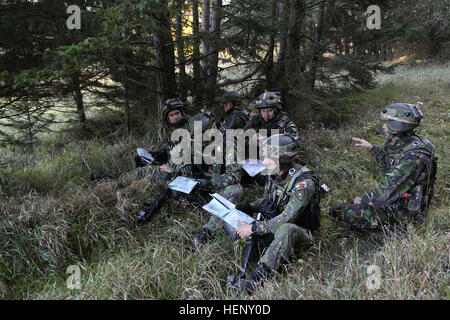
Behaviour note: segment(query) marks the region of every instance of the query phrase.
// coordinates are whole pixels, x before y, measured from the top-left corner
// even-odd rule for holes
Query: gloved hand
[[[142,158],[138,155],[134,157],[134,161],[135,161],[136,168],[143,167],[147,164],[141,159]]]
[[[196,189],[204,191],[213,191],[214,189],[214,187],[211,181],[211,179],[195,179],[200,183],[196,185]]]
[[[260,211],[264,219],[268,220],[278,215],[277,209],[274,202],[270,200],[264,200],[261,205],[260,207]]]
[[[235,208],[238,210],[251,215],[252,214],[256,211],[254,209],[251,205],[247,204],[237,204]]]

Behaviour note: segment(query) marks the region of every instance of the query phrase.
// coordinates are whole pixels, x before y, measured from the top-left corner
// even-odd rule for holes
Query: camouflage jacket
[[[269,200],[275,201],[278,215],[269,220],[255,222],[256,227],[255,234],[262,235],[276,232],[280,226],[286,223],[290,223],[299,224],[299,220],[306,207],[307,208],[318,191],[316,182],[312,179],[310,175],[304,173],[313,173],[305,166],[300,166],[294,165],[287,173],[281,176],[269,176],[265,188],[264,194],[268,196]],[[250,204],[256,211],[259,207],[264,199],[259,199]]]
[[[186,116],[181,124],[175,127],[170,127],[170,130],[168,132],[167,141],[158,152],[161,152],[163,154],[165,153],[165,158],[163,156],[159,159],[155,157],[155,158],[159,163],[163,163],[159,160],[165,159],[166,160],[165,163],[167,163],[172,167],[172,171],[171,176],[177,174],[177,173],[184,176],[191,176],[192,172],[191,163],[176,163],[172,160],[175,156],[181,159],[183,158],[182,151],[182,141],[175,143],[171,141],[171,136],[174,131],[178,129],[185,129],[189,134],[189,118],[190,117]]]
[[[240,183],[241,179],[241,165],[235,164],[225,166],[225,171],[223,174],[222,171],[223,165],[217,165],[216,164],[205,166],[206,170],[202,173],[202,177],[200,179],[196,179],[200,182],[200,189],[204,191],[213,192],[220,192],[224,190],[228,186]]]
[[[248,116],[240,109],[236,108],[234,108],[225,113],[227,116],[225,120],[221,121],[219,125],[219,129],[223,132],[227,129],[235,129],[244,128],[247,124],[248,120]]]
[[[258,132],[261,129],[267,129],[269,137],[271,135],[270,130],[274,129],[278,129],[280,134],[289,134],[298,135],[298,131],[297,127],[293,121],[288,117],[286,113],[278,111],[274,118],[268,121],[265,121],[260,114],[253,116],[247,125],[244,129],[253,129]]]
[[[171,141],[171,136],[174,131],[178,129],[185,129],[189,131],[189,116],[186,115],[180,122],[180,123],[175,126],[167,126],[167,135],[166,140],[160,147],[157,151],[153,151],[152,154],[154,158],[159,164],[168,163],[170,159],[170,154],[175,145],[176,144]]]
[[[366,193],[361,199],[361,203],[368,205],[376,209],[386,210],[396,210],[400,208],[407,209],[410,215],[414,216],[423,212],[424,208],[428,205],[432,195],[432,191],[436,167],[435,148],[426,138],[415,135],[399,137],[396,141],[389,140],[381,147],[374,146],[370,151],[381,167],[383,171],[383,177],[379,184],[373,189]]]

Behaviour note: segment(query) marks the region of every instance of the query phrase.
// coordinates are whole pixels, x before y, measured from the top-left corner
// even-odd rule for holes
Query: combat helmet
[[[268,92],[266,91],[258,96],[255,103],[255,108],[258,109],[270,108],[274,108],[277,110],[281,110],[282,107],[281,96],[279,92]]]
[[[163,118],[167,121],[168,121],[168,113],[176,109],[179,109],[183,115],[183,117],[186,113],[185,106],[183,102],[180,99],[176,98],[170,98],[172,99],[167,99],[164,103],[164,105],[162,109],[163,114]]]
[[[380,121],[385,122],[389,130],[393,133],[401,133],[411,131],[419,125],[421,120],[424,115],[418,104],[399,103],[395,103],[387,106],[382,111],[380,115]]]
[[[256,106],[256,100],[252,100],[248,105],[247,109],[249,112],[253,111],[257,111]]]
[[[278,135],[273,135],[263,142],[261,148],[263,154],[270,158],[278,158],[279,163],[286,164],[293,162],[295,157],[299,152],[300,146],[300,142],[298,137],[294,135],[288,134],[276,134]]]
[[[234,91],[226,91],[220,99],[221,103],[233,102],[233,106],[240,106],[241,104],[241,98],[239,93]]]
[[[190,135],[194,135],[194,123],[200,121],[201,123],[202,132],[204,132],[209,129],[213,128],[214,122],[215,124],[215,119],[214,115],[210,112],[204,109],[201,109],[199,113],[196,114],[189,119],[189,125]]]

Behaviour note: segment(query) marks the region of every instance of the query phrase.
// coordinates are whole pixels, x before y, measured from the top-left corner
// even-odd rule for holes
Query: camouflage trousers
[[[401,208],[386,210],[376,209],[368,205],[362,204],[345,204],[334,207],[330,210],[330,214],[339,220],[350,226],[350,228],[362,231],[376,231],[381,229],[385,225],[400,224],[404,224],[415,220],[420,221],[421,215],[412,215],[406,208]]]
[[[165,183],[169,181],[170,179],[170,174],[160,171],[158,166],[150,165],[146,165],[148,166],[140,167],[136,168],[135,171],[136,179],[139,180],[146,178],[149,182],[157,184],[160,183]]]
[[[311,246],[313,242],[313,237],[309,231],[295,224],[289,223],[285,223],[279,227],[273,236],[273,241],[269,242],[258,263],[262,263],[268,267],[273,271],[277,271],[279,268],[282,261],[289,261],[290,257],[299,251],[303,250]]]
[[[203,228],[208,229],[212,233],[220,229],[225,228],[227,233],[231,238],[235,238],[236,234],[234,229],[228,223],[226,226],[225,222],[214,215],[212,215],[207,224],[204,225]],[[243,187],[239,184],[233,184],[235,185],[230,185],[226,187],[221,192],[217,192],[228,200],[236,204],[238,203],[243,193]]]
[[[352,228],[365,231],[374,231],[378,229],[381,225],[378,217],[374,209],[369,206],[361,204],[353,204],[348,204],[340,205],[335,207],[330,210],[330,214],[339,220],[343,222]]]

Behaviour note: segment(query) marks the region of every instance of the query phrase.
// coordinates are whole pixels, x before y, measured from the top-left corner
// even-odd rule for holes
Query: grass
[[[450,97],[449,64],[397,68],[396,74],[379,76],[379,86],[374,90],[350,94],[341,100],[339,106],[346,119],[331,129],[316,123],[309,123],[302,127],[301,134],[305,141],[302,156],[312,168],[321,158],[321,179],[332,191],[322,199],[322,227],[316,235],[313,247],[296,258],[250,297],[236,296],[226,291],[225,282],[228,274],[236,273],[242,251],[242,242],[231,243],[222,232],[197,255],[186,250],[190,236],[208,220],[210,214],[183,202],[167,203],[158,215],[147,225],[138,231],[134,227],[133,222],[142,202],[161,189],[143,180],[133,183],[133,173],[123,174],[118,179],[92,183],[85,162],[94,170],[105,173],[132,171],[135,148],[155,144],[155,137],[96,139],[83,140],[67,134],[47,139],[31,150],[1,149],[0,157],[9,163],[0,170],[4,180],[0,210],[0,297],[10,299],[331,299],[449,299],[450,233],[449,198],[449,151],[448,108]],[[425,116],[418,131],[436,145],[439,159],[435,194],[426,225],[410,227],[406,236],[389,239],[381,246],[375,242],[372,236],[353,233],[326,215],[331,206],[351,199],[374,186],[380,174],[373,159],[363,150],[356,149],[351,141],[352,136],[361,137],[378,144],[383,143],[383,137],[375,134],[379,127],[377,120],[379,110],[388,103],[422,101]],[[81,289],[67,289],[68,265],[79,265],[81,273]],[[372,265],[379,266],[382,280],[378,289],[368,289],[365,283],[369,280],[368,268]],[[244,197],[249,201],[262,190],[254,187]]]

